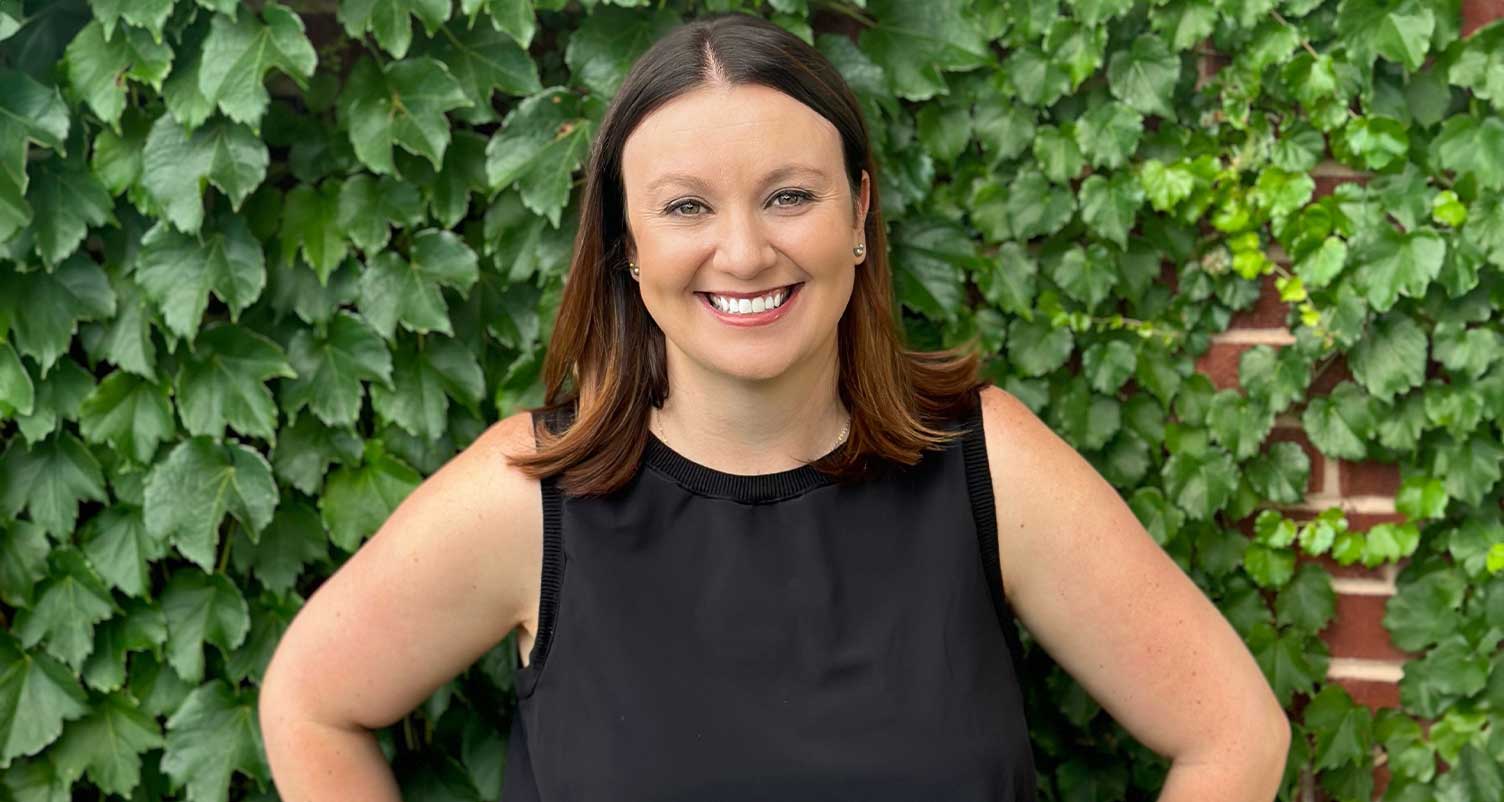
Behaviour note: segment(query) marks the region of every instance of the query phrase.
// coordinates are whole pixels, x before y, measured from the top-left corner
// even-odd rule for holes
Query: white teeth
[[[780,306],[787,297],[787,291],[779,290],[767,295],[753,299],[741,298],[734,299],[713,295],[709,296],[716,307],[723,312],[730,314],[753,314],[763,312]]]

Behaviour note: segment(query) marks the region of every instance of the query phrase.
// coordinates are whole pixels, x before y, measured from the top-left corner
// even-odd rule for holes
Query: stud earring
[[[855,255],[859,257],[863,256],[865,249],[865,244],[859,244],[854,247],[853,251]]]
[[[639,269],[635,262],[629,261],[628,266],[630,272],[634,279],[639,277]]]

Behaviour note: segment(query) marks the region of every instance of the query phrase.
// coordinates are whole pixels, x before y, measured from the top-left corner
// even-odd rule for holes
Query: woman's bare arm
[[[506,465],[505,456],[534,448],[530,414],[523,411],[495,424],[407,496],[373,536],[312,594],[285,632],[265,673],[258,713],[275,784],[281,797],[292,802],[321,802],[353,798],[398,802],[397,786],[371,732],[396,722],[507,636],[524,619],[539,582],[531,573],[541,560],[542,509],[538,483]]]
[[[1251,653],[1221,612],[1151,537],[1113,487],[1018,400],[996,387],[983,390],[984,430],[994,490],[1004,587],[1011,605],[1032,636],[1075,680],[1142,744],[1174,763],[1161,800],[1199,799],[1198,790],[1225,800],[1268,800],[1280,784],[1290,737],[1289,721]]]

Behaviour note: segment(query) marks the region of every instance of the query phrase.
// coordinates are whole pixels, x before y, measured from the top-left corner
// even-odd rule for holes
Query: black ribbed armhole
[[[528,696],[536,686],[537,675],[544,669],[557,617],[564,567],[562,539],[562,498],[554,475],[540,479],[542,503],[543,543],[538,629],[530,654],[526,677],[518,689],[520,695]],[[568,410],[544,413],[543,419],[549,431],[557,434],[567,424]],[[539,415],[535,412],[533,416],[536,422]]]
[[[975,522],[984,571],[995,610],[1009,648],[1016,674],[1021,675],[1023,668],[1021,643],[1012,611],[1005,595],[1001,576],[996,523],[996,512],[982,420],[981,401],[978,392],[975,405],[969,413],[962,441],[967,486]]]

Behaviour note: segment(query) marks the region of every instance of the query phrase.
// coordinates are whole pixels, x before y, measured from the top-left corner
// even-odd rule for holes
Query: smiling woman
[[[269,752],[284,774],[335,783],[306,753],[351,755],[347,730],[389,724],[513,630],[520,630],[502,802],[803,799],[1022,802],[1035,799],[1038,780],[1024,706],[1026,675],[1013,611],[1041,646],[1143,744],[1175,760],[1161,802],[1269,800],[1278,784],[1290,733],[1279,705],[1239,636],[1090,465],[1012,397],[981,379],[975,341],[947,352],[912,351],[898,333],[874,160],[859,105],[830,61],[795,36],[755,16],[709,15],[665,34],[633,66],[608,108],[591,147],[575,247],[545,364],[545,405],[503,419],[405,499],[379,533],[310,599],[284,637],[267,676]],[[368,739],[355,759],[376,766],[381,757]],[[374,671],[375,642],[388,660]]]

